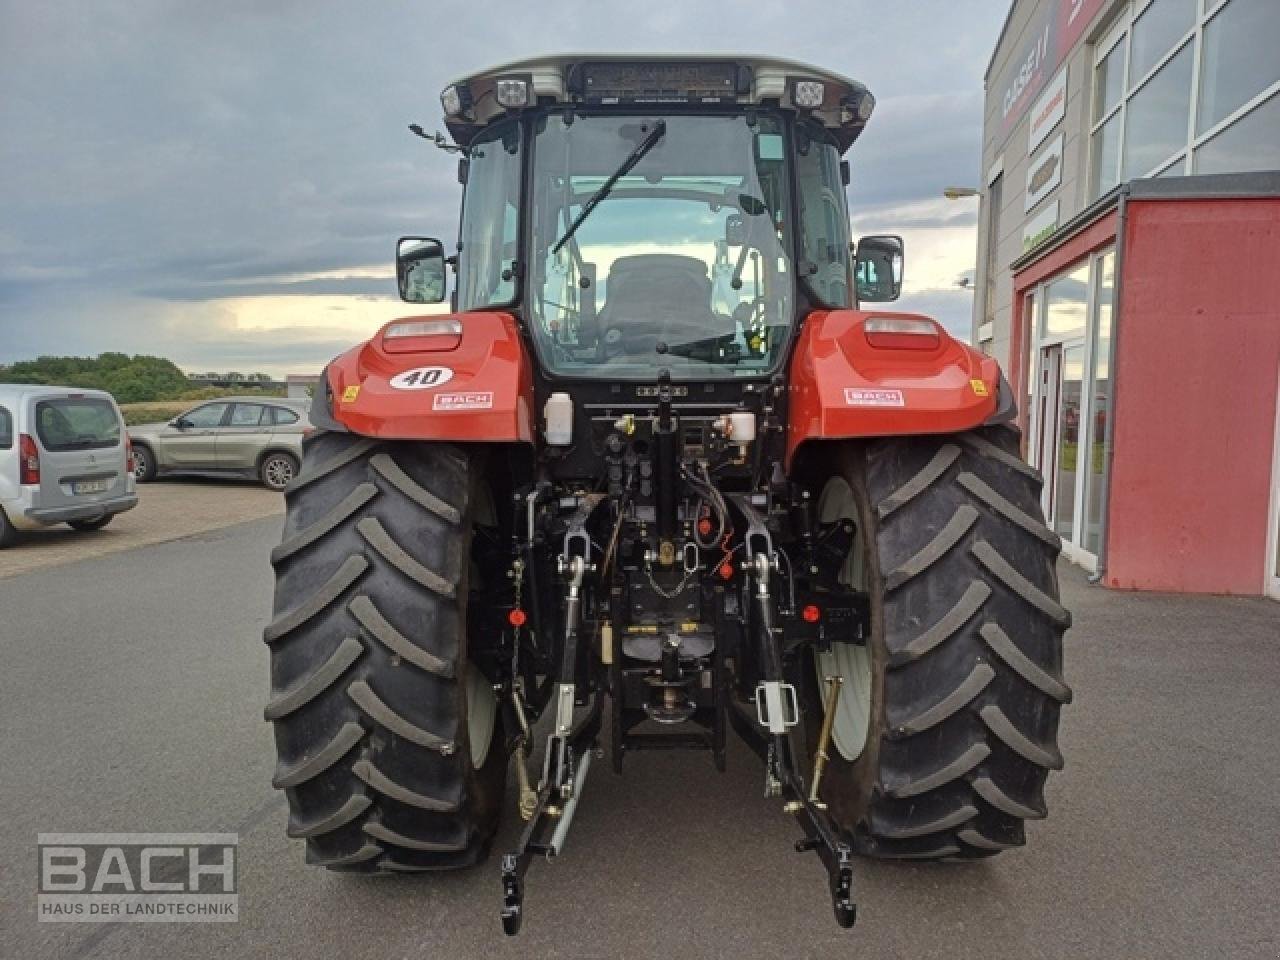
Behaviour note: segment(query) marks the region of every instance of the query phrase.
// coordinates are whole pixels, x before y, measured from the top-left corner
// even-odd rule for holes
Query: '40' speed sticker
[[[434,366],[416,368],[404,371],[396,375],[389,381],[392,388],[402,390],[413,390],[428,389],[440,386],[450,381],[453,376],[453,369],[446,367]]]

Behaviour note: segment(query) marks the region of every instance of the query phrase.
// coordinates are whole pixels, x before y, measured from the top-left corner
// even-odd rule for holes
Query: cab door
[[[270,408],[264,404],[236,402],[226,422],[218,431],[217,455],[219,468],[226,470],[246,470],[255,468],[259,454],[266,447],[273,424]]]
[[[161,434],[162,442],[167,461],[175,467],[183,469],[217,469],[217,431],[228,414],[232,405],[227,402],[214,402],[194,408],[170,423]]]

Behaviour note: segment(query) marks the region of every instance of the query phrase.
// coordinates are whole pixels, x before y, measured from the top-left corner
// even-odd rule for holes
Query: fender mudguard
[[[472,312],[460,314],[402,318],[383,327],[376,336],[336,358],[325,370],[321,394],[315,399],[312,419],[319,427],[381,438],[490,442],[534,442],[532,368],[512,315],[498,312]],[[458,320],[462,331],[456,336],[386,340],[383,335],[398,322]]]
[[[791,363],[787,459],[788,466],[798,448],[808,440],[962,432],[997,418],[998,401],[1006,389],[996,361],[950,336],[935,320],[916,314],[875,311],[834,310],[814,312],[807,317]],[[937,338],[879,334],[869,339],[863,325],[871,317],[930,322],[936,329]]]

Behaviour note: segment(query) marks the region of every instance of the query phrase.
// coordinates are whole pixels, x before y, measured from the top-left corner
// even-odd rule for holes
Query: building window
[[[1112,31],[1095,47],[1090,148],[1090,196],[1101,196],[1122,181],[1143,177],[1280,168],[1280,60],[1272,50],[1280,31],[1280,4],[1274,0],[1130,0]]]
[[[1194,152],[1194,168],[1196,173],[1239,172],[1280,169],[1280,94],[1273,94],[1270,98],[1250,113],[1216,135]]]
[[[985,262],[984,323],[991,324],[994,330],[994,319],[997,303],[997,285],[998,275],[1002,272],[998,263],[998,250],[1000,238],[1000,217],[1002,205],[1002,185],[1003,177],[1000,173],[990,184],[987,196],[988,210],[987,237]]]
[[[1091,432],[1086,453],[1082,545],[1087,552],[1095,556],[1100,554],[1102,547],[1102,520],[1104,512],[1106,451],[1112,432],[1112,388],[1110,371],[1111,337],[1114,308],[1116,254],[1111,250],[1097,261],[1094,273],[1095,291],[1092,324],[1092,342],[1090,351],[1092,360],[1090,403],[1092,407],[1088,426]]]

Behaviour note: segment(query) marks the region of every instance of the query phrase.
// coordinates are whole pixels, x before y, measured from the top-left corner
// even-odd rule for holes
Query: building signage
[[[1028,165],[1025,199],[1025,212],[1029,212],[1058,187],[1062,180],[1062,173],[1065,133],[1061,133]]]
[[[1038,214],[1025,223],[1023,233],[1023,252],[1028,251],[1050,237],[1057,228],[1058,224],[1060,201],[1055,199]]]
[[[1028,156],[1034,151],[1065,116],[1067,92],[1068,69],[1064,67],[1032,107],[1030,114]]]
[[[1109,0],[1047,0],[1039,17],[1030,25],[1014,58],[991,88],[998,92],[1002,114],[1001,143],[1047,85],[1055,72],[1092,21]]]

